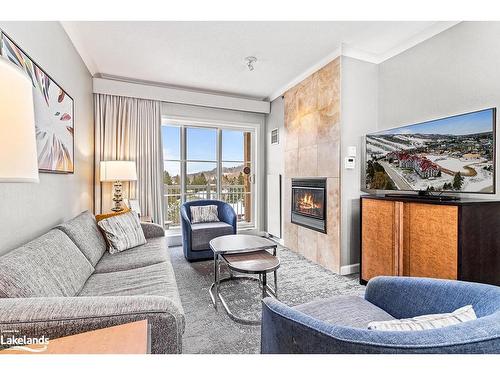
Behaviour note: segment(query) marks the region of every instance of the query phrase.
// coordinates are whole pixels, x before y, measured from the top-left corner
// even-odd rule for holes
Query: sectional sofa
[[[87,211],[67,222],[62,224],[30,242],[0,257],[0,332],[16,330],[19,336],[37,337],[43,335],[50,339],[145,319],[149,322],[151,342],[151,353],[181,353],[185,319],[162,227],[154,224],[141,223],[148,243],[113,255],[106,251],[106,243],[92,214]]]

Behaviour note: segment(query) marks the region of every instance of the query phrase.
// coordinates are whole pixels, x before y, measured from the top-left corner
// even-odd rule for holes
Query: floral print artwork
[[[4,57],[24,70],[32,82],[34,89],[33,93],[34,103],[38,165],[41,172],[74,173],[74,134],[73,99],[60,87],[11,40],[2,32],[1,37],[1,53]]]

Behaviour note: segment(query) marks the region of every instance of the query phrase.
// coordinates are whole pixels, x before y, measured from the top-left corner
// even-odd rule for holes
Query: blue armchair
[[[189,261],[206,260],[214,257],[209,245],[209,241],[214,238],[225,235],[236,234],[237,216],[232,207],[228,204],[224,202],[216,200],[197,200],[184,203],[181,207],[180,211],[181,215],[182,239],[184,256]],[[191,212],[190,207],[195,206],[201,206],[204,205],[217,205],[219,222],[201,223],[191,223]]]
[[[261,343],[261,353],[365,353],[372,354],[379,353],[392,354],[435,353],[500,353],[500,287],[468,282],[422,278],[398,277],[377,277],[369,281],[364,298],[351,296],[343,296],[310,303],[291,308],[274,299],[267,298],[263,300]],[[450,312],[469,304],[473,305],[478,319],[442,328],[419,331],[378,331],[366,329],[368,321],[408,318],[420,315]]]

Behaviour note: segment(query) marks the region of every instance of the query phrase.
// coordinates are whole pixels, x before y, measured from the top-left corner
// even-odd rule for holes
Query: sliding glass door
[[[254,195],[252,186],[254,182],[254,164],[252,159],[253,151],[252,147],[254,134],[251,130],[220,127],[212,126],[208,127],[192,126],[183,124],[163,123],[162,132],[164,163],[165,222],[171,227],[179,226],[179,213],[180,205],[186,201],[202,199],[219,199],[231,204],[237,214],[239,225],[254,226],[253,215]]]

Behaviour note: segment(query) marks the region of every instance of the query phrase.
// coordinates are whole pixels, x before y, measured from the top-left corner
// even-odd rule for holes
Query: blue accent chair
[[[478,283],[424,278],[398,277],[376,277],[369,281],[364,297],[344,296],[308,303],[292,308],[268,297],[263,300],[261,335],[261,353],[314,353],[371,354],[382,353],[386,354],[441,353],[457,354],[462,353],[500,353],[500,287]],[[451,312],[470,303],[473,307],[479,319],[441,328],[419,331],[379,331],[366,329],[368,321],[385,320],[384,315],[398,319],[413,317],[421,315]]]
[[[180,212],[181,216],[182,238],[184,256],[189,261],[193,261],[204,260],[213,258],[213,253],[209,245],[209,241],[214,238],[225,235],[236,234],[237,216],[233,208],[225,202],[214,200],[197,200],[184,203],[181,207]],[[217,205],[219,222],[201,223],[191,223],[191,212],[190,208],[193,206],[202,206],[205,205]]]

